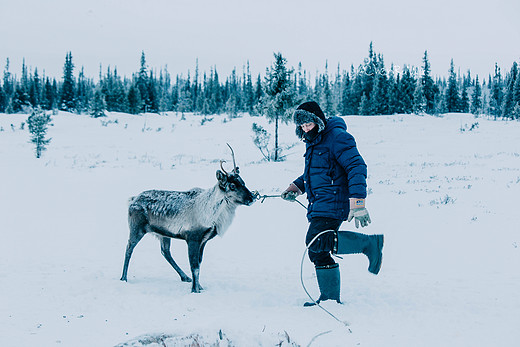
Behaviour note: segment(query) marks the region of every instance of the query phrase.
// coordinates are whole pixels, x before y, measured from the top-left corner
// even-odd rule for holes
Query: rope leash
[[[264,202],[266,198],[281,198],[281,195],[259,195],[261,194],[257,191],[254,191],[253,194],[255,199],[260,201],[262,203]],[[304,208],[307,209],[304,204],[299,201],[300,200],[295,199],[294,201]]]
[[[304,261],[309,249],[316,240],[322,235],[328,232],[333,232],[336,230],[325,230],[316,235],[306,247],[303,253],[300,266],[300,276],[301,284],[305,292],[315,305],[317,306],[338,322],[342,324],[351,334],[353,332],[349,327],[349,323],[341,320],[329,311],[323,307],[320,303],[313,298],[308,291],[304,283],[303,276],[303,269]],[[281,195],[260,195],[259,191],[254,191],[253,194],[256,200],[260,200],[262,204],[266,198],[281,198]],[[332,330],[325,332],[321,333],[313,338],[308,346],[310,346],[315,339],[320,336],[331,332]],[[303,208],[308,209],[299,200],[295,199],[294,201],[298,202]],[[342,259],[342,258],[333,254],[335,256]]]
[[[311,245],[322,235],[329,232],[333,232],[336,230],[325,230],[316,235],[306,247],[303,253],[301,261],[300,272],[300,278],[302,286],[305,292],[312,301],[312,302],[345,327],[346,327],[350,334],[353,331],[349,327],[349,323],[345,321],[342,321],[329,311],[326,309],[317,301],[310,295],[304,283],[303,276],[303,268],[305,257]]]

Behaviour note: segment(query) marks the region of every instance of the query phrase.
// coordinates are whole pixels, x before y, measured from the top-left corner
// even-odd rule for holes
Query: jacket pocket
[[[318,149],[314,151],[314,154],[311,160],[311,166],[315,168],[323,169],[324,173],[329,174],[330,168],[331,170],[330,159],[330,153],[328,150],[324,149]]]

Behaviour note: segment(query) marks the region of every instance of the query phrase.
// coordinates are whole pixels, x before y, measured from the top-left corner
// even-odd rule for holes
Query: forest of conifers
[[[348,70],[329,71],[328,65],[311,79],[310,74],[299,64],[296,68],[287,66],[287,60],[279,53],[275,53],[272,66],[267,67],[265,75],[251,76],[248,61],[239,73],[235,67],[230,76],[220,77],[216,67],[207,72],[200,73],[197,65],[193,74],[178,75],[173,78],[165,68],[158,70],[152,69],[146,64],[145,52],[141,54],[140,69],[130,76],[120,76],[115,68],[108,68],[101,73],[97,81],[83,73],[83,68],[76,71],[71,51],[66,54],[62,77],[40,75],[38,68],[30,69],[23,63],[20,77],[10,71],[8,58],[0,85],[0,113],[30,113],[33,109],[50,110],[62,110],[80,114],[103,115],[105,111],[123,112],[137,114],[145,112],[160,113],[169,111],[188,112],[205,115],[226,113],[232,116],[242,113],[262,115],[268,102],[281,104],[276,109],[290,108],[303,101],[312,100],[318,101],[327,115],[352,115],[423,114],[440,114],[450,112],[468,112],[510,119],[520,119],[520,71],[517,62],[513,62],[511,68],[504,73],[495,63],[494,71],[487,76],[473,76],[470,70],[463,73],[456,70],[452,61],[446,76],[432,76],[428,54],[425,50],[421,67],[406,66],[402,67],[386,66],[382,54],[375,53],[370,43],[368,55],[356,68],[353,64]]]

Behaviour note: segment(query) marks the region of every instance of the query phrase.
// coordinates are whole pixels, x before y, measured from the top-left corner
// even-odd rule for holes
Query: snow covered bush
[[[270,135],[262,126],[257,124],[258,123],[253,123],[252,126],[252,130],[254,134],[253,137],[253,141],[255,145],[260,151],[265,159],[270,162],[270,153],[268,147],[270,139]]]
[[[27,122],[29,131],[31,134],[31,138],[30,142],[36,145],[35,146],[36,158],[40,158],[43,151],[46,150],[46,146],[49,144],[51,139],[47,139],[45,138],[47,131],[48,124],[51,122],[51,116],[40,111],[35,111],[28,117]]]

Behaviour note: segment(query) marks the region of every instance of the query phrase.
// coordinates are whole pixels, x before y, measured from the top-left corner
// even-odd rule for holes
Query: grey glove
[[[296,197],[300,195],[301,193],[299,188],[293,183],[291,183],[285,191],[281,194],[281,198],[287,201],[291,201],[292,202],[296,201]]]
[[[299,194],[298,192],[293,191],[289,191],[285,190],[281,195],[282,199],[293,202],[297,200],[296,199]]]
[[[351,209],[349,213],[347,221],[349,222],[353,219],[355,219],[355,224],[356,228],[359,228],[359,223],[363,227],[369,226],[367,225],[371,223],[371,220],[367,209],[363,207],[364,208]]]

